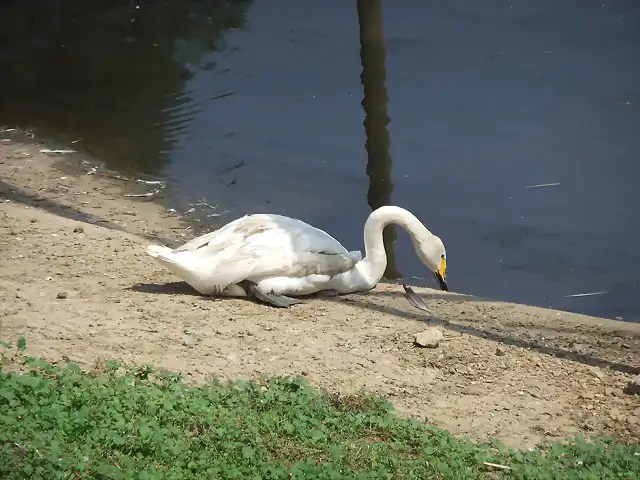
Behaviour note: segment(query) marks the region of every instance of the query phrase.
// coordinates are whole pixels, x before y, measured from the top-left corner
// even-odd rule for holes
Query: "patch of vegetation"
[[[8,344],[0,360],[0,478],[7,479],[205,479],[464,479],[488,478],[597,480],[636,478],[640,468],[640,447],[617,444],[605,439],[548,445],[534,451],[514,451],[497,442],[481,446],[454,437],[445,431],[414,420],[397,417],[384,399],[365,394],[342,398],[315,391],[300,378],[270,378],[261,382],[213,380],[198,386],[186,385],[179,375],[145,366],[131,369],[117,362],[107,362],[104,373],[86,373],[74,364],[59,366],[23,355],[26,343],[22,338],[13,354]],[[20,373],[7,371],[17,358],[27,371]]]

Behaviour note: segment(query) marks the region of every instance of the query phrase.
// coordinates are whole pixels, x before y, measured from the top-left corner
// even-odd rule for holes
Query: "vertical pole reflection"
[[[387,113],[387,101],[385,55],[383,36],[381,0],[357,0],[357,6],[361,49],[360,53],[362,69],[361,82],[364,88],[364,96],[362,102],[365,113],[364,125],[366,137],[365,147],[368,155],[367,172],[369,179],[369,187],[367,197],[368,203],[373,210],[381,206],[390,204],[393,185],[391,178],[391,170],[390,141],[387,126],[390,120]],[[399,279],[402,275],[396,270],[393,244],[397,239],[397,233],[394,225],[386,226],[383,235],[383,240],[388,259],[387,268],[384,276],[388,279]]]

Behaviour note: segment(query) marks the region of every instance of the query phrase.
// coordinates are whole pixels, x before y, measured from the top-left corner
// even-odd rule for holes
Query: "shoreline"
[[[131,232],[147,240],[159,242],[174,248],[185,241],[224,225],[232,220],[223,220],[217,225],[203,225],[200,218],[218,207],[204,202],[190,204],[187,211],[180,213],[167,202],[164,196],[165,188],[164,181],[155,176],[153,180],[145,180],[143,175],[129,177],[107,169],[96,159],[86,160],[88,155],[79,150],[70,155],[66,153],[56,154],[43,154],[38,151],[45,148],[52,150],[59,149],[64,150],[70,147],[48,140],[36,140],[32,133],[18,128],[11,128],[6,130],[0,129],[0,142],[4,141],[1,135],[6,132],[18,137],[15,144],[33,148],[29,154],[44,155],[51,163],[51,167],[64,174],[74,177],[89,175],[100,185],[109,187],[109,194],[114,195],[116,188],[123,197],[121,202],[136,205],[147,203],[161,207],[156,214],[174,219],[169,228],[174,231],[181,231],[183,235],[163,236],[156,230],[151,232],[134,228]],[[640,325],[640,319],[630,320],[617,317],[599,317],[569,310],[556,309],[552,307],[525,303],[512,302],[490,297],[483,297],[472,294],[449,292],[452,294],[465,297],[471,300],[503,305],[515,305],[542,311],[552,311],[584,318],[593,318],[599,321],[628,323]],[[74,206],[67,201],[60,204],[60,208],[53,208],[56,214],[99,224],[108,228],[122,229],[117,223],[95,217],[88,205]],[[43,198],[25,196],[20,192],[16,192],[17,201],[33,204],[47,200]],[[407,281],[388,282],[383,279],[377,285],[392,286],[400,286]],[[419,289],[441,293],[438,289],[411,285],[415,289]],[[11,144],[5,141],[5,147]],[[156,184],[163,184],[160,188]]]
[[[124,195],[150,191],[145,187],[101,175],[99,170],[90,175],[69,164],[67,156],[41,153],[42,145],[24,143],[17,134],[0,143],[0,246],[5,254],[0,259],[0,338],[8,341],[25,332],[30,354],[54,361],[68,359],[90,368],[111,357],[130,363],[151,363],[184,373],[197,381],[211,374],[234,378],[249,378],[259,374],[304,374],[314,385],[348,394],[362,388],[385,395],[402,414],[427,418],[455,434],[484,438],[491,435],[517,447],[579,433],[609,434],[626,441],[640,441],[640,397],[624,394],[624,387],[640,370],[640,324],[441,292],[426,288],[415,288],[433,312],[432,317],[409,306],[398,284],[381,284],[366,295],[348,295],[337,299],[315,298],[284,312],[240,299],[211,300],[200,296],[144,255],[144,246],[151,240],[174,246],[196,236],[193,227],[152,200]],[[445,333],[439,347],[433,349],[413,347],[413,334],[432,326]]]

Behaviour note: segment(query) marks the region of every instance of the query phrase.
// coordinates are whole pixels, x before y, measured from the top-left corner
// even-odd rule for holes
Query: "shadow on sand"
[[[338,295],[324,294],[302,297],[304,299],[311,299],[315,298],[334,302],[351,304],[356,307],[402,318],[432,324],[438,324],[449,330],[501,343],[507,345],[531,350],[539,353],[570,360],[591,366],[595,366],[629,374],[640,374],[640,367],[604,359],[593,355],[577,353],[563,348],[549,346],[535,340],[531,341],[503,333],[494,332],[486,329],[478,328],[468,325],[462,322],[472,322],[472,319],[462,318],[457,321],[410,312],[393,306],[376,304],[367,300],[368,297],[400,297],[404,295],[399,292],[370,292],[365,295],[354,294],[348,295]],[[130,290],[151,294],[186,295],[201,296],[185,282],[172,282],[164,284],[156,284],[140,283],[128,288]],[[422,293],[421,296],[426,300],[436,300],[440,299],[455,302],[480,302],[484,300],[474,297],[458,297],[439,294]],[[220,300],[227,297],[211,297]]]

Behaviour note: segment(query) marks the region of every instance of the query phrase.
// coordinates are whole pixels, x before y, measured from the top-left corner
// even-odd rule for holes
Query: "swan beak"
[[[434,271],[434,276],[435,276],[441,290],[448,291],[448,286],[445,280],[446,276],[446,267],[447,269],[446,259],[443,254],[440,261],[440,266],[438,270]]]
[[[442,275],[441,275],[439,271],[434,271],[434,275],[439,285],[440,289],[444,291],[448,291],[448,286]]]

